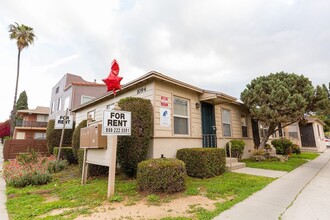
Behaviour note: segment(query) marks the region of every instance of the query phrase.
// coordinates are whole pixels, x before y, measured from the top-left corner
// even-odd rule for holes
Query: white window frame
[[[64,101],[64,110],[69,109],[71,108],[69,108],[70,106],[70,97],[69,96],[65,98]]]
[[[243,114],[241,114],[241,123],[242,137],[247,137],[249,136],[248,131],[248,124],[247,115]],[[246,136],[243,135],[243,127],[247,128],[246,129]],[[244,122],[243,120],[244,117]],[[245,122],[245,126],[244,124]]]
[[[81,95],[80,105],[81,103],[81,105],[86,103],[96,98],[92,96]],[[86,99],[90,99],[87,101],[82,100],[86,98]]]
[[[60,98],[62,97],[58,98],[57,109],[57,111],[60,111],[62,108],[62,98]]]
[[[89,115],[91,115],[92,122],[93,121],[95,121],[95,109],[88,111],[87,114],[87,119],[89,119]]]
[[[221,113],[222,127],[222,131],[223,137],[232,137],[232,125],[231,114],[231,110],[229,109],[221,108]],[[224,112],[229,112],[229,123],[225,122],[224,122],[223,118],[224,118],[223,116]],[[227,125],[229,125],[229,129],[230,133],[229,135],[225,135],[225,131],[224,127],[225,123]]]
[[[176,135],[189,135],[190,133],[190,104],[189,99],[183,98],[177,96],[173,96],[173,125],[174,123],[173,130],[173,134]],[[176,133],[175,128],[175,118],[180,118],[187,119],[187,133]],[[183,115],[175,114],[175,100],[181,100],[186,102],[187,104],[187,115]]]

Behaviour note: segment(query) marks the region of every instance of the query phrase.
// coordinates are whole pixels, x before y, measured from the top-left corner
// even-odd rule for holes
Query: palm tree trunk
[[[18,87],[19,76],[20,68],[20,59],[21,49],[18,49],[18,54],[17,65],[17,69],[16,84],[15,88],[14,99],[13,106],[11,114],[11,126],[10,133],[11,137],[13,136],[15,125],[16,107],[16,103]]]

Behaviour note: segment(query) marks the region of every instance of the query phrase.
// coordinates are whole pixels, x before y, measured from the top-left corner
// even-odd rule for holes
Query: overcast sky
[[[33,109],[39,106],[50,106],[51,88],[67,73],[79,74],[86,80],[99,82],[108,76],[112,60],[117,59],[121,69],[119,75],[123,77],[123,84],[153,70],[204,89],[219,91],[238,98],[248,82],[259,76],[281,71],[305,75],[316,85],[330,82],[330,1],[326,0],[239,0],[185,0],[151,0],[147,1],[123,0],[118,1],[102,0],[93,1],[73,0],[1,0],[0,5],[0,103],[0,123],[8,118],[12,108],[16,77],[17,49],[15,41],[9,41],[8,25],[17,22],[34,28],[37,38],[34,44],[22,51],[21,58],[21,66],[18,95],[24,90],[27,92],[29,108]]]

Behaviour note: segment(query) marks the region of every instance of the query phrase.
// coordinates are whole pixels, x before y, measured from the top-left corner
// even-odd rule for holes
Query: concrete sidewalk
[[[309,162],[287,174],[284,175],[267,186],[263,189],[257,192],[242,202],[237,204],[230,209],[222,213],[214,219],[219,220],[229,219],[232,220],[276,220],[280,217],[284,220],[316,219],[320,220],[325,219],[330,219],[330,162],[330,150],[328,149],[317,158],[314,160]]]
[[[5,181],[3,177],[3,146],[0,142],[0,219],[3,220],[8,220],[8,215],[6,207],[6,202],[7,198],[5,192],[6,194],[6,185]]]

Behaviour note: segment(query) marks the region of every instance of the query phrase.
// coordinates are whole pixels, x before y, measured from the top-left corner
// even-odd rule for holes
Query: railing
[[[215,134],[203,134],[203,147],[206,148],[216,148],[217,146],[217,135]]]
[[[16,127],[47,127],[47,123],[49,122],[45,122],[31,121],[16,121]]]

